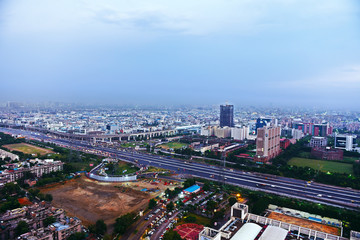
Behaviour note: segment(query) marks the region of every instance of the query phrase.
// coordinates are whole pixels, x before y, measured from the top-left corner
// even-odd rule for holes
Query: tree
[[[224,218],[225,211],[226,210],[222,209],[219,211],[215,212],[212,218],[212,220],[211,218],[213,224],[218,221]]]
[[[126,231],[135,221],[136,214],[134,213],[128,213],[116,219],[116,221],[114,225],[114,231],[115,233],[124,234]]]
[[[69,240],[81,240],[86,239],[86,234],[83,232],[78,232],[71,234],[68,239]]]
[[[96,234],[103,235],[104,235],[107,230],[107,226],[104,222],[104,220],[97,220],[95,224],[95,230]]]
[[[24,221],[19,221],[19,222],[16,228],[15,227],[15,232],[16,236],[20,236],[22,234],[29,232],[29,228],[28,224]]]
[[[253,206],[252,211],[254,214],[260,214],[264,211],[265,211],[268,206],[269,202],[268,199],[260,198],[258,200],[254,202]]]
[[[46,227],[55,222],[56,222],[56,220],[54,216],[50,216],[46,218],[43,220],[43,224],[45,228]]]
[[[207,182],[205,182],[202,188],[204,191],[209,191],[210,189],[210,184]]]
[[[189,179],[185,180],[185,182],[183,184],[184,188],[187,188],[195,184],[195,179]]]
[[[181,236],[177,232],[173,230],[170,230],[166,232],[163,237],[163,240],[182,240]]]
[[[228,199],[229,203],[230,206],[234,205],[237,201],[237,199],[235,197],[231,197]]]
[[[212,200],[211,200],[207,202],[207,209],[208,211],[212,211],[216,208],[217,204],[218,203]]]
[[[53,198],[51,194],[47,194],[44,196],[44,200],[48,202],[50,202],[54,199]]]
[[[15,197],[8,197],[6,202],[2,203],[0,207],[0,212],[3,212],[1,213],[8,211],[6,210],[10,210],[20,207],[20,204],[17,198]]]
[[[190,223],[195,223],[197,220],[198,219],[194,216],[188,216],[185,218],[185,222]]]
[[[153,199],[150,199],[148,208],[151,209],[153,209],[157,204],[156,200],[152,198]]]
[[[170,203],[169,202],[166,206],[167,211],[172,212],[170,211],[174,210],[174,204],[171,200]]]

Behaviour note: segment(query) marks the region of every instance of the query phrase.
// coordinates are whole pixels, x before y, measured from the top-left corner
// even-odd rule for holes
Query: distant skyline
[[[156,1],[152,0],[134,1],[81,1],[23,0],[15,1],[5,0],[0,2],[0,102],[10,101],[29,102],[56,101],[102,104],[183,105],[214,105],[229,102],[235,105],[266,105],[345,108],[358,110],[360,97],[360,2],[356,0],[276,0],[268,1],[254,0],[222,1],[218,0],[180,1]]]

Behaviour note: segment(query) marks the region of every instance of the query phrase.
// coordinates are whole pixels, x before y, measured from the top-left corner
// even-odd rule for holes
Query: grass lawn
[[[159,147],[167,150],[171,148],[174,149],[179,149],[183,147],[187,147],[188,145],[188,144],[176,142],[170,142],[168,143],[162,144],[157,147]]]
[[[106,170],[106,173],[110,175],[125,175],[134,173],[138,171],[140,169],[134,165],[124,162],[113,163],[115,164],[110,163],[105,166],[110,169]]]
[[[352,163],[356,161],[357,160],[359,160],[359,158],[355,157],[350,157],[344,156],[343,159],[344,162],[347,162]]]
[[[75,171],[88,171],[88,172],[97,165],[100,163],[95,161],[94,161],[91,161],[87,162],[74,162],[66,163],[72,166],[77,170]],[[90,164],[93,164],[93,166],[90,166]]]
[[[12,151],[17,151],[22,152],[26,154],[37,154],[44,155],[50,153],[54,153],[54,152],[48,149],[43,148],[35,146],[30,144],[24,143],[19,143],[15,144],[11,144],[2,146]]]
[[[149,144],[147,143],[137,143],[127,142],[129,143],[125,143],[121,144],[121,147],[126,148],[130,148],[128,147],[135,148],[137,146],[141,147],[145,147]]]
[[[334,172],[352,174],[353,172],[353,168],[352,164],[339,162],[322,160],[311,159],[295,157],[288,162],[288,165],[292,165],[302,167],[308,167],[325,172],[329,171],[330,172]]]
[[[159,168],[150,166],[146,172],[160,172],[169,171],[162,168]]]
[[[121,144],[121,147],[127,148],[130,147],[135,147],[136,145],[136,143],[125,143]]]
[[[196,222],[194,223],[205,226],[210,226],[211,224],[211,219],[201,216],[191,213],[188,213],[186,217],[185,215],[176,225],[186,224],[188,222],[185,222],[185,218],[189,217],[190,216],[196,217]]]

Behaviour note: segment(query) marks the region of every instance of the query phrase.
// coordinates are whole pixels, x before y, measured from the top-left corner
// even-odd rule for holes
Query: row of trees
[[[130,213],[123,215],[116,219],[114,226],[114,232],[122,235],[123,234],[124,234],[129,227],[136,221],[136,214],[134,213]]]

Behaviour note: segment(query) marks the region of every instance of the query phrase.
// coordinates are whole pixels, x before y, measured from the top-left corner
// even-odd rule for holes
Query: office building
[[[310,139],[309,147],[326,147],[327,145],[327,139],[326,137],[322,137],[312,136],[311,141]]]
[[[231,128],[231,136],[234,140],[238,140],[242,141],[246,139],[248,139],[249,133],[249,127],[244,126],[240,128],[238,127]]]
[[[262,128],[266,126],[270,126],[271,122],[272,122],[272,118],[267,118],[261,117],[256,120],[255,129],[255,130],[257,134],[257,129]]]
[[[219,127],[221,128],[216,128],[214,134],[217,138],[227,138],[231,137],[231,128],[229,127]]]
[[[286,127],[281,130],[281,136],[288,138],[292,138],[296,140],[298,140],[304,137],[304,132],[303,134],[302,130],[291,128]]]
[[[342,149],[348,151],[354,151],[357,146],[357,144],[356,140],[357,136],[356,135],[346,134],[335,134],[335,148]]]
[[[205,126],[207,127],[202,127],[200,131],[200,135],[207,136],[215,136],[218,138],[227,138],[231,137],[232,129],[232,128],[225,126],[226,127],[210,126]]]
[[[233,127],[234,126],[233,113],[234,109],[233,105],[221,105],[220,108],[220,127],[225,127],[225,126],[229,127]]]
[[[256,155],[254,159],[256,162],[260,162],[265,163],[267,162],[271,159],[277,156],[280,152],[280,136],[281,128],[278,126],[271,127],[265,126],[267,127],[259,128],[258,130],[256,142]]]
[[[302,123],[296,122],[298,123],[293,123],[293,128],[300,130],[306,135],[320,136],[325,137],[332,134],[332,128],[329,124],[329,123],[318,124],[310,123]]]
[[[293,129],[293,136],[292,134],[293,139],[299,140],[300,139],[304,137],[304,133],[300,130],[296,129]]]

